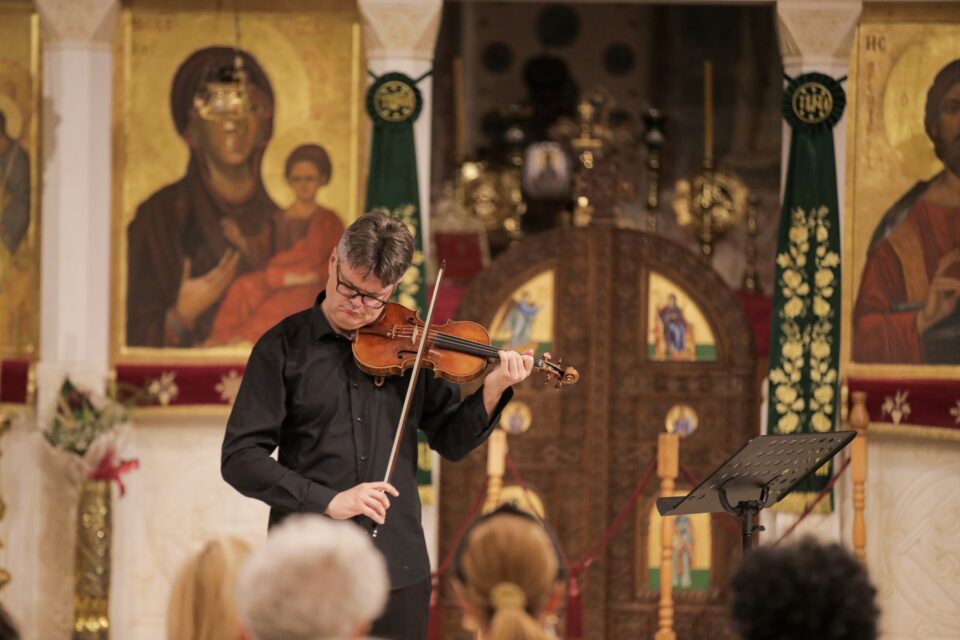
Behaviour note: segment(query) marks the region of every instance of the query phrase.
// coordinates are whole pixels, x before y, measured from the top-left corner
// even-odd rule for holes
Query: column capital
[[[442,0],[358,0],[358,5],[363,18],[364,38],[368,60],[397,59],[415,59],[433,61],[442,8]]]
[[[34,0],[40,18],[42,38],[46,44],[88,44],[92,43],[109,45],[113,40],[120,4],[119,0]]]
[[[847,67],[856,28],[862,9],[862,2],[858,0],[777,0],[777,21],[780,50],[785,70],[790,74],[817,69],[828,73],[833,69]]]

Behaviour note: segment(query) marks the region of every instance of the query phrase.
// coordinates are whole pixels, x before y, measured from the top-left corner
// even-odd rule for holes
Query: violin
[[[424,322],[414,311],[396,303],[388,302],[376,323],[359,329],[353,340],[353,352],[356,363],[364,371],[374,376],[401,375],[408,368],[412,370],[383,481],[390,482],[396,464],[419,371],[423,368],[433,369],[435,375],[456,382],[466,382],[477,378],[484,370],[491,359],[499,357],[498,349],[492,346],[489,335],[481,325],[464,321],[450,321],[438,326],[431,323],[445,266],[445,261],[438,271],[431,302]],[[565,369],[550,360],[549,354],[534,358],[534,367],[546,373],[548,382],[555,379],[556,387],[577,382],[580,374],[570,366]],[[376,524],[370,534],[376,539],[379,530]]]
[[[368,374],[375,376],[402,375],[404,371],[414,366],[420,344],[424,334],[424,322],[416,312],[394,302],[387,302],[380,318],[374,323],[358,330],[353,342],[353,352],[357,365]],[[449,320],[443,324],[430,326],[422,356],[421,367],[432,369],[436,376],[455,382],[462,383],[474,380],[482,374],[491,360],[498,358],[498,349],[491,345],[490,335],[484,327],[474,322]],[[534,367],[546,374],[546,382],[554,381],[556,387],[577,382],[581,374],[572,367],[561,367],[559,362],[552,362],[549,352],[534,358]]]

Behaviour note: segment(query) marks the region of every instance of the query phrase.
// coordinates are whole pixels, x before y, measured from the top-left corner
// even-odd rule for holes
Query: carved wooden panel
[[[575,563],[599,540],[656,453],[656,440],[670,408],[679,401],[693,406],[699,415],[699,429],[681,442],[681,461],[698,480],[756,432],[752,334],[735,295],[699,257],[660,236],[610,227],[558,229],[530,237],[499,256],[471,285],[456,317],[489,324],[495,312],[518,286],[544,269],[555,269],[554,354],[581,371],[581,383],[557,391],[533,377],[518,388],[516,396],[533,410],[533,425],[525,434],[510,436],[510,452],[527,482],[541,495],[565,553]],[[581,578],[586,638],[651,637],[657,626],[657,593],[646,587],[646,558],[640,556],[646,534],[646,514],[658,490],[655,477],[638,506],[641,514],[627,519],[622,529]],[[697,304],[716,334],[716,362],[650,362],[647,357],[647,279],[654,270],[677,284]],[[726,617],[726,584],[739,552],[739,538],[714,520],[711,584],[708,592],[678,592],[676,626],[682,638],[733,638]],[[440,553],[447,554],[485,471],[485,446],[458,464],[443,463],[441,477]],[[442,578],[443,638],[466,638],[448,576]]]

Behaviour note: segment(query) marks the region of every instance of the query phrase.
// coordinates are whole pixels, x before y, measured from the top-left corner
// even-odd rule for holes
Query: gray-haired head
[[[366,534],[351,523],[333,521],[318,515],[293,516],[273,531],[262,548],[254,552],[240,572],[236,591],[238,613],[252,640],[317,640],[349,637],[379,616],[385,606],[389,585],[385,561]]]
[[[413,238],[405,223],[382,212],[375,211],[366,213],[353,222],[345,231],[337,247],[338,257],[346,262],[352,268],[361,272],[364,278],[373,274],[385,287],[399,282],[412,262],[415,248]]]

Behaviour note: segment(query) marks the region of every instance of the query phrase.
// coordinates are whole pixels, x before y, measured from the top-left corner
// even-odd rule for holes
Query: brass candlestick
[[[747,233],[745,251],[745,268],[742,280],[742,288],[751,293],[760,293],[759,277],[757,269],[757,250],[758,220],[757,216],[758,200],[757,196],[749,196],[746,217],[746,229]]]
[[[749,191],[741,179],[733,173],[716,167],[714,158],[713,107],[713,65],[709,60],[704,62],[704,157],[701,170],[677,182],[673,207],[679,224],[693,233],[700,245],[702,255],[706,261],[712,260],[714,242],[741,221],[746,210],[746,203]]]
[[[0,410],[0,439],[2,439],[3,435],[9,430],[11,421],[8,415],[4,412]],[[4,568],[0,568],[0,591],[11,581],[11,574]],[[6,505],[1,496],[0,497],[0,520],[2,520],[5,514]],[[4,544],[0,540],[0,548],[3,548]]]
[[[4,435],[10,428],[11,420],[8,414],[0,406],[0,441]],[[0,591],[11,581],[11,574],[4,568],[0,567]],[[2,494],[0,494],[0,520],[4,519],[6,505],[2,498]],[[2,367],[3,361],[0,357],[0,391],[2,391]],[[0,548],[4,547],[2,541],[0,541]]]
[[[660,184],[661,152],[665,142],[664,128],[665,118],[657,108],[649,108],[643,116],[645,127],[644,142],[647,148],[647,161],[646,218],[646,229],[652,233],[656,233],[658,226],[658,211],[660,204]]]

